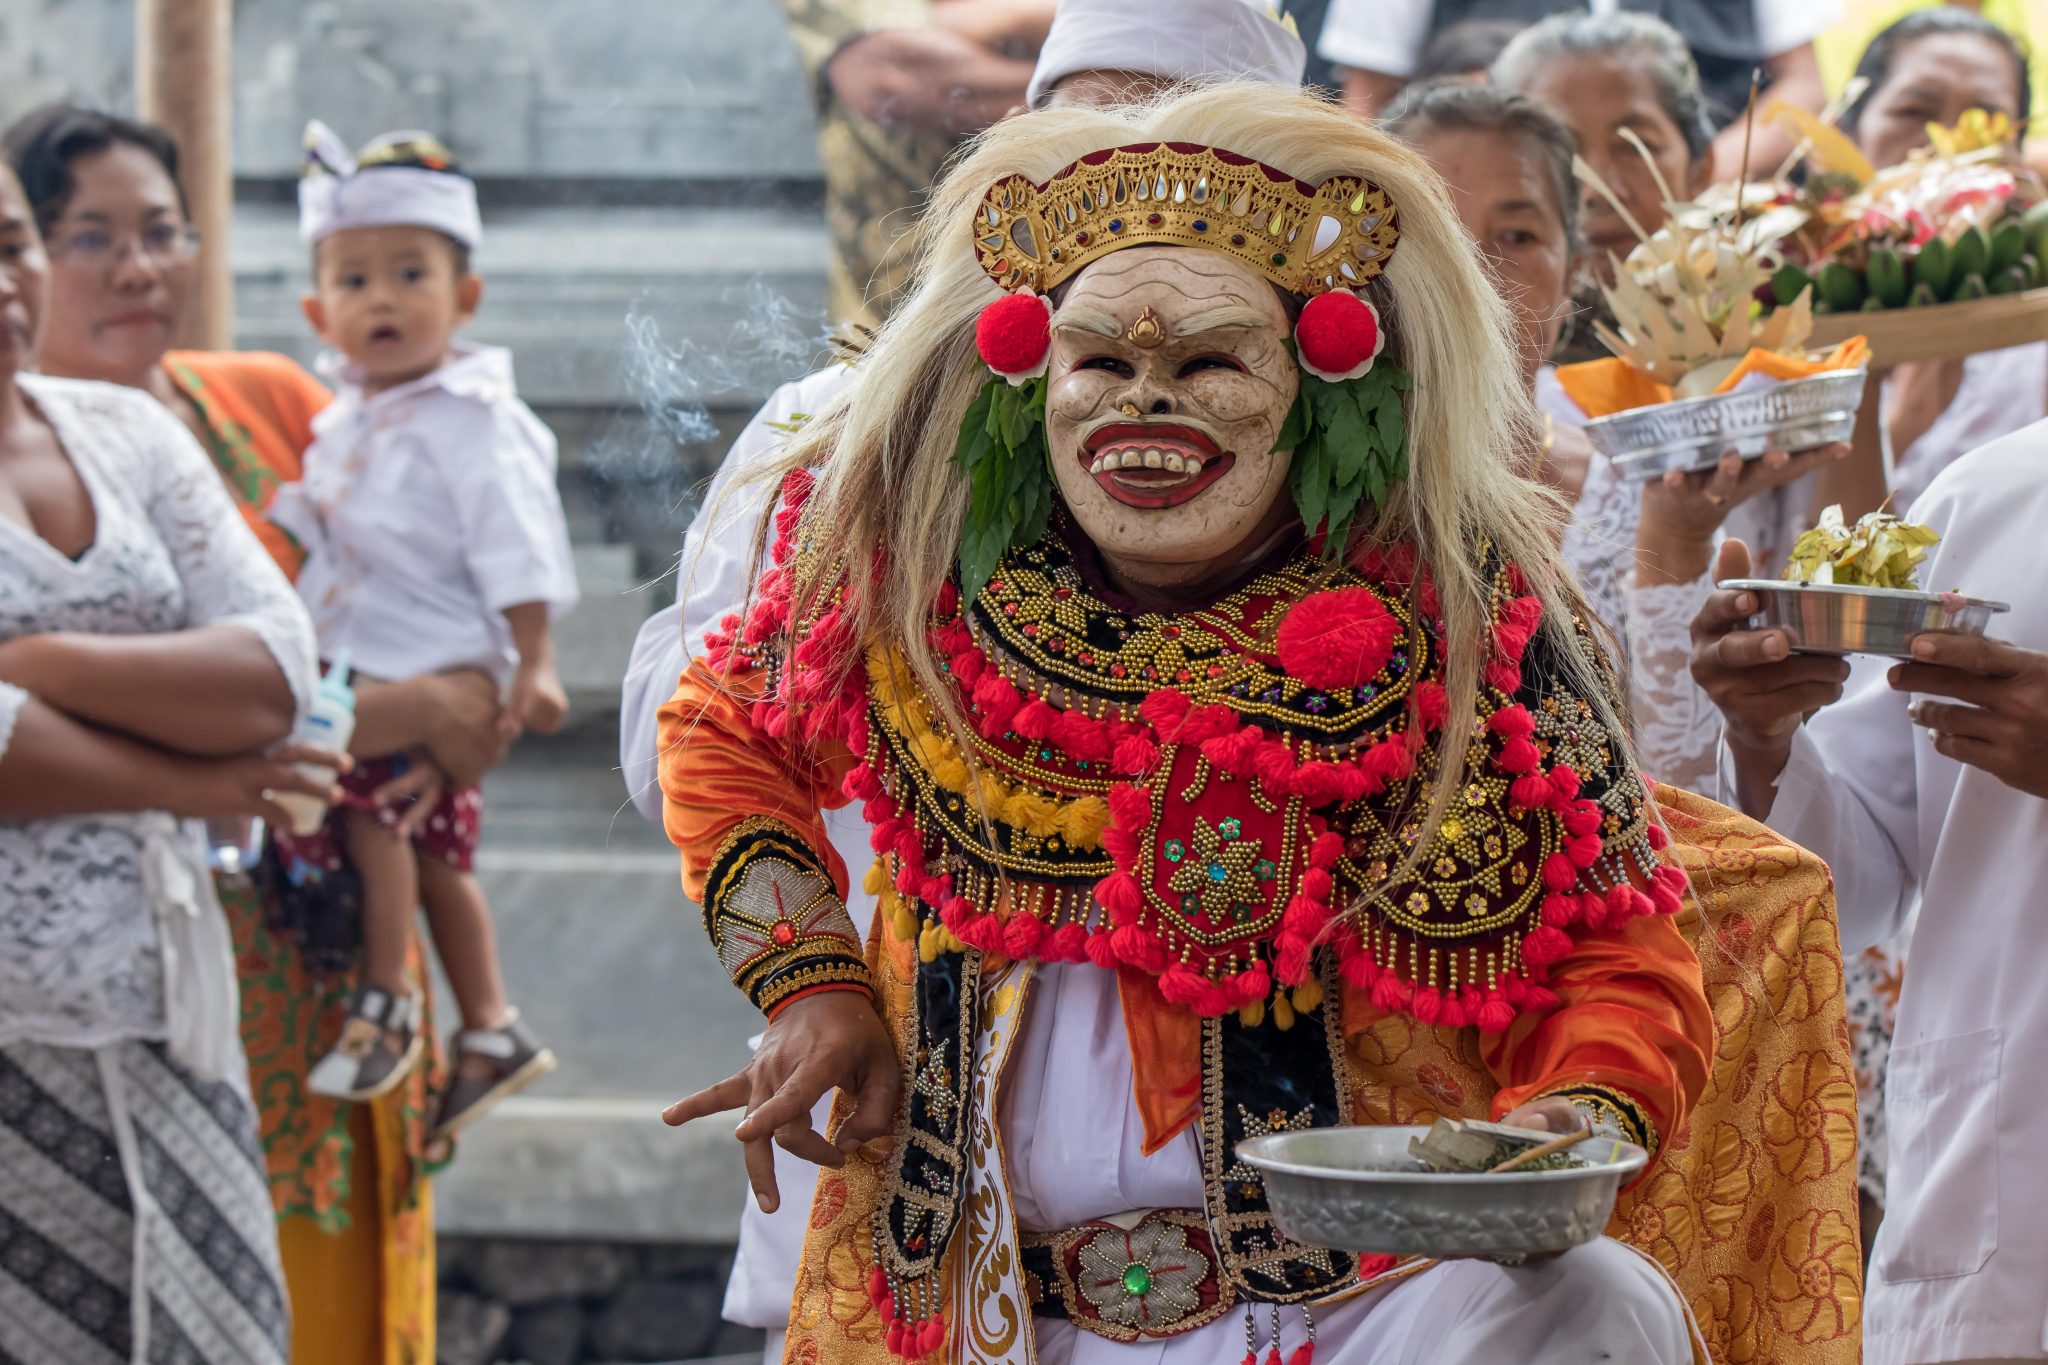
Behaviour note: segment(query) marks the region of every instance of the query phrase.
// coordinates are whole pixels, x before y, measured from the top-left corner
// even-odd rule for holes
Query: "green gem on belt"
[[[1148,1293],[1152,1287],[1153,1277],[1148,1267],[1141,1263],[1133,1262],[1124,1269],[1122,1280],[1123,1287],[1126,1293],[1134,1297],[1142,1297]]]

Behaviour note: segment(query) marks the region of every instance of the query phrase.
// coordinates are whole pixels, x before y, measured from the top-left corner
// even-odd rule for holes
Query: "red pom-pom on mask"
[[[1385,335],[1375,306],[1353,292],[1339,289],[1309,299],[1296,324],[1295,335],[1302,369],[1330,383],[1357,379],[1371,370],[1384,345]]]
[[[1050,306],[1044,298],[1025,289],[991,302],[982,311],[976,323],[976,341],[978,353],[991,370],[1013,385],[1020,385],[1046,374],[1050,348]]]

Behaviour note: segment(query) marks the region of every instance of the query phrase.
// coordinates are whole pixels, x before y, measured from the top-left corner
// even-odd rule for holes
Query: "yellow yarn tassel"
[[[1305,1014],[1313,1011],[1321,1005],[1324,999],[1324,993],[1320,981],[1312,977],[1293,989],[1291,996],[1292,1006],[1296,1013]]]
[[[864,876],[863,886],[866,893],[880,898],[890,885],[889,876],[884,862],[878,859],[871,863]]]
[[[926,923],[917,937],[919,960],[924,963],[933,963],[943,949],[941,938],[944,933],[943,927],[935,921]]]
[[[941,944],[943,951],[954,954],[963,954],[967,951],[966,945],[941,923],[938,927],[941,938]]]
[[[1241,1025],[1247,1028],[1256,1028],[1264,1021],[1266,1013],[1264,1002],[1260,1000],[1253,1000],[1239,1007],[1238,1014]]]
[[[1283,1031],[1291,1029],[1295,1021],[1295,1012],[1289,1000],[1287,991],[1283,988],[1276,991],[1272,1004],[1272,1012],[1275,1026]]]
[[[899,899],[894,902],[891,911],[891,926],[896,938],[905,941],[912,941],[919,937],[919,919],[906,902]]]

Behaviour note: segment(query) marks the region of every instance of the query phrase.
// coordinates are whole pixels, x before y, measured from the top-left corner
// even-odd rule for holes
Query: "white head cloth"
[[[333,131],[317,120],[308,123],[305,136],[307,160],[299,186],[300,236],[310,246],[337,231],[365,227],[414,226],[435,229],[474,251],[482,237],[475,183],[461,172],[408,165],[375,164],[378,150],[413,143],[439,152],[439,146],[429,134],[414,132],[386,133],[365,146],[361,159],[351,154]]]
[[[1042,105],[1059,81],[1078,72],[1097,70],[1133,71],[1175,81],[1215,78],[1252,79],[1287,85],[1301,84],[1308,54],[1291,24],[1277,17],[1267,0],[1061,0],[1028,88],[1027,101],[1032,108]]]

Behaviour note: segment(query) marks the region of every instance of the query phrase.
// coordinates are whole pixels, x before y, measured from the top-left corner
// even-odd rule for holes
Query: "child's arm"
[[[541,600],[510,606],[503,612],[512,632],[520,661],[500,724],[500,729],[510,734],[521,728],[552,734],[559,730],[568,710],[567,698],[556,669],[553,643],[549,627],[549,604]]]

